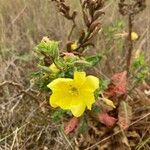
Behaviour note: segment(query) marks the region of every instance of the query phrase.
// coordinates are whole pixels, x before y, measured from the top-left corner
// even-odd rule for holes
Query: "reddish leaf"
[[[112,76],[110,85],[109,85],[107,90],[106,90],[104,94],[106,97],[119,96],[126,93],[127,89],[127,73],[125,70],[124,72],[118,73],[116,73],[116,74]]]
[[[65,126],[64,132],[67,134],[68,134],[73,131],[74,131],[77,126],[79,122],[79,118],[75,117],[73,117]]]
[[[132,110],[131,106],[129,106],[127,102],[123,101],[121,101],[119,107],[119,112],[118,116],[119,122],[118,122],[121,128],[125,129],[130,125],[132,116]]]
[[[104,124],[108,127],[110,127],[114,125],[116,123],[117,119],[108,115],[108,113],[104,112],[102,112],[98,114],[98,118],[100,122]]]

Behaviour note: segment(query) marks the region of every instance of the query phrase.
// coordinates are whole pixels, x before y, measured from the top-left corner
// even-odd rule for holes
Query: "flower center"
[[[73,95],[78,95],[79,93],[77,88],[75,87],[71,87],[69,91],[70,94]]]

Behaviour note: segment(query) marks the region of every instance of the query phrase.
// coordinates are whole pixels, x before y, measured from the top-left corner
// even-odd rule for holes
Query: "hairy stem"
[[[131,37],[133,25],[132,20],[133,20],[133,16],[134,15],[130,14],[129,14],[128,18],[129,16],[128,21],[128,50],[127,57],[127,61],[126,68],[128,77],[130,73],[130,67],[132,55],[133,45],[132,37]]]

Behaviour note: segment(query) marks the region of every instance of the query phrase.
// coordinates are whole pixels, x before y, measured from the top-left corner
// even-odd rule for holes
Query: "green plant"
[[[126,37],[128,37],[128,48],[126,60],[126,71],[123,67],[121,70],[122,72],[114,74],[110,80],[101,77],[97,78],[98,77],[92,75],[86,76],[86,73],[92,68],[96,67],[107,53],[103,53],[92,54],[89,56],[86,52],[91,50],[94,46],[93,40],[98,32],[101,28],[101,23],[99,19],[105,13],[101,10],[104,5],[104,0],[88,1],[89,0],[80,1],[84,24],[85,24],[85,28],[81,30],[81,35],[75,40],[72,35],[77,27],[76,19],[77,13],[75,10],[71,11],[70,7],[64,1],[60,0],[52,0],[57,4],[58,10],[66,19],[72,22],[72,26],[71,30],[68,35],[68,40],[65,46],[65,52],[62,48],[59,42],[52,40],[45,36],[40,43],[36,46],[35,51],[39,60],[38,64],[40,71],[36,73],[34,78],[35,84],[39,86],[41,89],[50,91],[50,98],[49,102],[51,106],[55,108],[60,107],[63,111],[56,110],[52,115],[52,117],[55,121],[59,121],[63,116],[64,118],[67,111],[69,116],[69,117],[74,116],[70,121],[68,125],[65,130],[67,134],[73,130],[77,125],[79,121],[83,121],[83,117],[80,116],[87,110],[92,110],[91,112],[95,113],[99,121],[107,126],[112,126],[116,123],[117,119],[109,115],[108,112],[115,110],[118,104],[120,108],[124,104],[130,108],[130,117],[127,115],[123,115],[123,118],[119,113],[118,117],[122,120],[128,120],[129,123],[124,128],[128,127],[130,122],[132,114],[131,108],[125,100],[115,103],[110,99],[113,97],[119,97],[127,93],[127,77],[129,77],[131,58],[133,46],[133,41],[137,39],[138,35],[132,31],[132,17],[138,13],[134,8],[131,13],[128,9],[124,11],[124,1],[120,1],[119,6],[121,15],[129,15],[129,26],[128,30],[129,32]],[[117,34],[122,31],[126,24],[122,19],[117,20],[109,26],[105,28],[103,32],[106,38],[108,46],[108,53],[110,53],[111,47],[114,43],[118,46],[115,46],[122,51],[123,45],[122,38],[113,35]],[[145,80],[145,74],[148,70],[143,56],[141,56],[133,62],[133,72],[138,68],[142,66],[142,71],[138,73],[136,77],[139,80]],[[127,109],[123,109],[121,114],[126,114]],[[120,127],[122,127],[122,121],[119,121]],[[128,5],[134,5],[136,3]]]

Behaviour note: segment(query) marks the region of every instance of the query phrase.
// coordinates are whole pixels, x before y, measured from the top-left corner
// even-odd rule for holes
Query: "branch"
[[[39,103],[39,97],[36,95],[32,94],[34,91],[34,93],[38,93],[38,92],[29,88],[28,89],[24,89],[24,87],[18,83],[11,81],[5,81],[1,83],[0,84],[0,88],[6,85],[11,85],[18,88],[20,91],[20,93],[18,95],[24,94],[29,96],[38,101]],[[32,91],[32,93],[30,92],[28,91]]]
[[[133,15],[131,14],[129,14],[128,19],[128,46],[127,61],[126,68],[127,72],[127,76],[129,76],[130,71],[130,67],[132,55],[133,47],[133,43],[131,35],[132,34],[133,24],[132,19],[133,21]]]
[[[1,83],[0,82],[0,87],[4,86],[8,84],[16,87],[19,89],[23,89],[23,86],[15,82],[11,81],[5,81]]]

